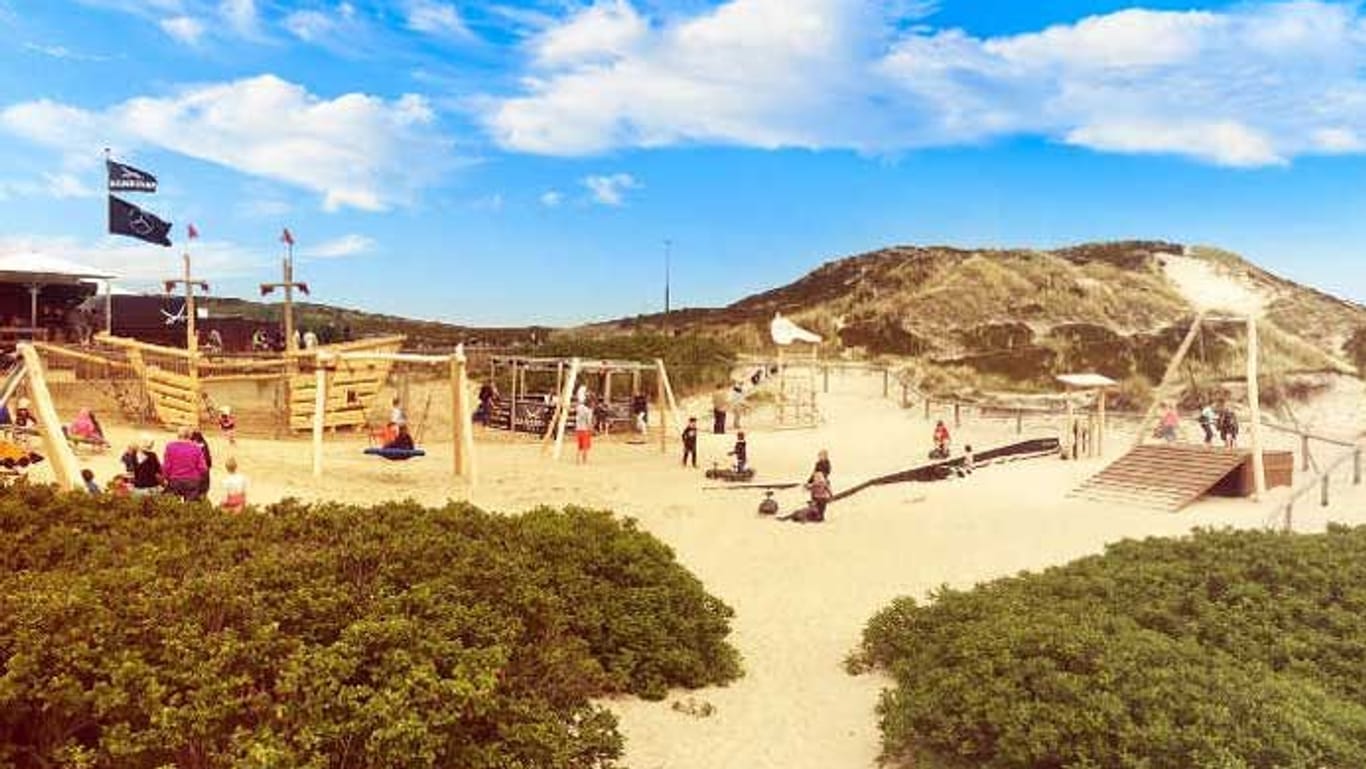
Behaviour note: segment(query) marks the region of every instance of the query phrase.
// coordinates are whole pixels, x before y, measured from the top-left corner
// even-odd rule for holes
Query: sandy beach
[[[657,441],[637,445],[615,438],[598,441],[588,465],[576,466],[571,446],[555,463],[534,439],[481,432],[477,437],[477,482],[472,488],[451,478],[450,442],[429,441],[427,458],[392,464],[361,455],[367,439],[354,433],[328,436],[324,478],[313,479],[308,441],[241,437],[233,448],[219,434],[209,434],[217,468],[234,455],[251,481],[250,500],[258,505],[287,497],[366,504],[408,497],[432,505],[463,498],[487,509],[513,514],[540,505],[601,507],[632,518],[671,546],[685,565],[736,611],[732,641],[743,655],[745,676],[728,687],[673,693],[663,702],[612,701],[627,739],[626,765],[640,769],[710,769],[716,766],[861,769],[875,765],[879,747],[875,707],[885,680],[876,675],[850,676],[842,666],[870,615],[899,595],[922,597],[939,585],[966,587],[990,578],[1066,562],[1126,537],[1182,534],[1197,526],[1261,527],[1278,518],[1274,503],[1289,491],[1278,488],[1265,501],[1205,500],[1175,514],[1122,508],[1067,497],[1068,492],[1107,463],[1106,458],[1067,462],[1052,457],[984,467],[967,479],[876,487],[832,505],[826,524],[783,523],[757,515],[761,490],[720,490],[698,470],[680,467],[676,439],[663,454]],[[804,480],[820,448],[829,449],[836,491],[865,479],[922,463],[930,445],[933,419],[881,396],[881,377],[852,371],[832,374],[829,394],[821,397],[822,424],[811,430],[774,430],[756,416],[747,427],[751,460],[761,483]],[[1014,420],[982,420],[969,412],[953,437],[955,447],[971,442],[978,450],[1019,440]],[[1296,529],[1320,528],[1329,517],[1345,520],[1360,487],[1323,512],[1313,499],[1300,503]],[[1321,428],[1348,403],[1361,403],[1360,387],[1343,384],[1317,410],[1305,408],[1300,416]],[[700,468],[724,461],[734,435],[701,434]],[[102,480],[118,470],[117,451],[83,458]],[[1043,418],[1025,422],[1023,438],[1057,436],[1057,425]],[[1107,457],[1117,457],[1132,442],[1132,434],[1116,428],[1110,435]],[[107,426],[116,447],[127,444],[139,431],[116,423]],[[801,505],[802,490],[776,492],[784,512]],[[1269,445],[1293,449],[1295,438],[1268,432]],[[700,399],[685,403],[684,411],[706,417],[707,405]],[[689,705],[715,708],[707,717],[686,712]],[[76,405],[58,402],[64,413]]]

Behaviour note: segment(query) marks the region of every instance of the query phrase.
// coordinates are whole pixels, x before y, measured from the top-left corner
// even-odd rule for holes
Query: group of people
[[[140,496],[167,493],[188,501],[198,501],[206,498],[211,488],[212,454],[203,432],[182,426],[174,440],[167,443],[161,456],[156,455],[154,438],[144,434],[120,456],[125,472],[114,479],[110,489],[116,494]],[[225,496],[220,506],[231,511],[239,511],[246,506],[247,478],[238,472],[236,458],[229,458],[224,466],[228,474],[221,485]],[[90,470],[83,472],[88,489],[93,492],[98,490]]]
[[[1203,432],[1203,440],[1206,445],[1213,445],[1216,432],[1223,447],[1228,448],[1236,448],[1239,431],[1239,421],[1233,409],[1224,401],[1220,401],[1217,406],[1207,403],[1200,409],[1197,420]],[[1170,443],[1176,441],[1180,421],[1180,417],[1175,404],[1169,402],[1162,404],[1158,423],[1154,431],[1154,437],[1162,439]]]

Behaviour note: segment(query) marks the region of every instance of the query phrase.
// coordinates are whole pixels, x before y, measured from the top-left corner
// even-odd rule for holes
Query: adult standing
[[[205,469],[201,477],[198,494],[199,498],[207,496],[210,489],[211,481],[212,458],[210,449],[206,439],[201,431],[196,430],[191,433],[190,440],[200,447],[204,457],[205,463]]]
[[[730,399],[729,387],[722,382],[713,394],[713,415],[714,419],[713,428],[714,434],[724,434],[726,430],[726,417]]]
[[[1219,410],[1218,423],[1218,431],[1225,448],[1236,448],[1239,429],[1238,420],[1231,406],[1223,404]]]
[[[1204,433],[1204,442],[1207,446],[1212,444],[1214,435],[1214,427],[1217,417],[1214,408],[1206,401],[1199,414],[1198,421]]]
[[[577,464],[587,464],[592,443],[594,415],[593,408],[584,400],[577,401],[575,416],[575,433],[577,449]]]
[[[828,480],[831,473],[831,465],[827,449],[822,449],[818,451],[818,456],[812,473],[808,480],[808,484],[813,480],[818,473]]]
[[[178,432],[177,440],[169,441],[164,450],[162,461],[162,472],[165,477],[168,490],[187,501],[197,500],[200,496],[200,490],[203,479],[208,470],[203,449],[191,439],[193,431],[187,427],[182,427]]]

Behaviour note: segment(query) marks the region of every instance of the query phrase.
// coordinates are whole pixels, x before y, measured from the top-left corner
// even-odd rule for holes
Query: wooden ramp
[[[1134,449],[1071,492],[1068,496],[1176,512],[1208,493],[1250,458],[1249,452],[1196,445],[1142,445]]]

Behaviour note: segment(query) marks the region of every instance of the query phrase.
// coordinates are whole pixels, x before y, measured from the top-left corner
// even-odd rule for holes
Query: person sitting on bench
[[[383,450],[396,450],[411,451],[415,449],[415,444],[406,424],[399,424],[397,430],[397,434],[390,440],[383,445]]]

